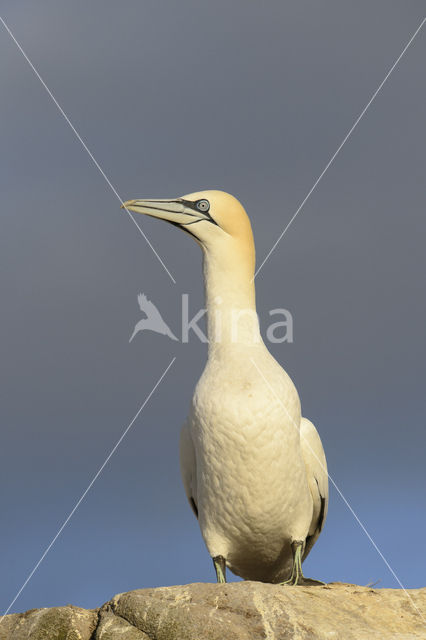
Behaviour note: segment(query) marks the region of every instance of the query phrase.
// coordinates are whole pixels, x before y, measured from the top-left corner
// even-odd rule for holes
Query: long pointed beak
[[[156,218],[162,219],[176,224],[185,225],[205,218],[201,213],[199,214],[187,207],[181,199],[136,199],[124,202],[121,207],[134,212],[144,214]]]

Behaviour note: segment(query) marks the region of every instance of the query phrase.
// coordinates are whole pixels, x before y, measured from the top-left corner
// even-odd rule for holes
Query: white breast
[[[292,540],[305,540],[312,518],[312,500],[308,485],[300,444],[300,401],[296,390],[290,378],[262,345],[257,345],[248,352],[237,347],[228,350],[225,358],[210,358],[195,392],[188,426],[194,443],[197,473],[197,502],[201,530],[211,556],[223,555],[234,572],[245,578],[276,581],[287,569],[287,564],[291,559],[290,544]],[[251,359],[255,362],[268,382],[263,381]]]

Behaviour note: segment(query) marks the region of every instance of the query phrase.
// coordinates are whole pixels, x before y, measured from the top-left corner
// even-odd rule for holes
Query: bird
[[[138,296],[138,301],[140,309],[146,316],[146,318],[142,318],[135,326],[134,330],[129,340],[129,344],[139,331],[150,330],[167,336],[173,340],[177,341],[178,339],[173,333],[163,319],[160,313],[156,307],[144,294],[140,293]]]
[[[227,581],[227,569],[244,579],[284,585],[318,586],[324,582],[303,576],[302,565],[324,526],[328,507],[328,476],[326,459],[320,437],[313,423],[302,416],[300,399],[293,381],[269,351],[261,337],[255,301],[255,246],[250,220],[242,204],[231,194],[217,190],[205,190],[170,199],[136,199],[123,202],[124,209],[167,221],[192,236],[202,249],[204,282],[207,313],[208,348],[207,362],[193,394],[188,416],[180,434],[180,460],[182,480],[188,500],[198,521],[202,536],[213,563],[218,584]]]

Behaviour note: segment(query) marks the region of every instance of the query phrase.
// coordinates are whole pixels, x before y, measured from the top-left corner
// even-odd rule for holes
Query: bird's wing
[[[182,479],[187,497],[196,517],[198,517],[197,497],[196,476],[196,458],[195,451],[190,431],[187,423],[185,423],[181,429],[180,442],[180,462]]]
[[[145,304],[148,301],[145,295],[141,293],[139,293],[138,296],[138,303],[142,312],[143,310],[144,312]]]
[[[316,541],[324,525],[328,508],[328,476],[326,459],[320,437],[313,423],[302,417],[301,422],[300,432],[302,453],[307,473],[307,478],[313,501],[313,514],[311,524],[307,538],[303,558],[305,559]]]
[[[154,320],[158,320],[161,322],[163,322],[161,315],[155,305],[147,298],[145,294],[140,293],[138,296],[138,301],[141,311],[146,314],[149,319]]]

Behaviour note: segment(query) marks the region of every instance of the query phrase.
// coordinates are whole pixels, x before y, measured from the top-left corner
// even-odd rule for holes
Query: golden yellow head
[[[123,207],[134,212],[141,213],[170,222],[192,235],[206,252],[223,253],[235,252],[239,257],[244,256],[254,263],[254,245],[250,221],[241,203],[233,196],[225,192],[216,190],[207,190],[188,194],[176,199],[142,199],[130,200],[124,203]]]
[[[192,193],[182,197],[185,199],[195,202],[206,201],[209,207],[209,213],[214,222],[224,231],[228,234],[236,238],[245,236],[252,233],[251,228],[250,221],[241,203],[233,196],[223,191],[215,190],[210,190]]]

